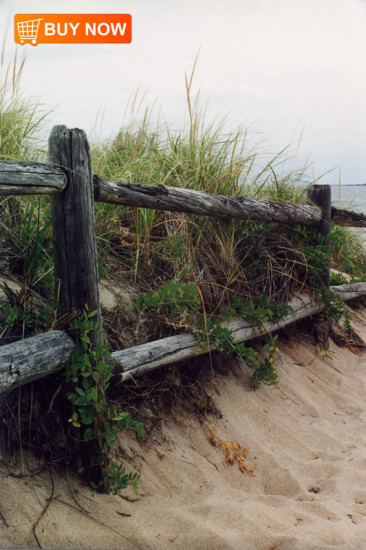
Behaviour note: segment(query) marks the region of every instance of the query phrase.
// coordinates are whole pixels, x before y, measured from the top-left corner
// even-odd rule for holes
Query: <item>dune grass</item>
[[[309,270],[298,237],[296,248],[290,236],[294,229],[256,222],[226,220],[176,213],[166,213],[142,208],[136,209],[97,204],[96,208],[98,233],[101,244],[103,261],[112,259],[125,273],[130,273],[131,280],[142,292],[161,286],[168,278],[194,282],[199,286],[207,312],[214,312],[229,302],[230,295],[237,294],[246,299],[254,300],[265,293],[275,302],[287,301],[296,286],[306,285],[306,277]],[[223,124],[206,124],[195,102],[193,107],[188,93],[189,122],[187,131],[174,135],[168,129],[158,132],[145,116],[142,126],[136,127],[134,123],[122,129],[112,142],[92,146],[93,170],[103,178],[156,185],[160,184],[178,186],[233,197],[240,195],[303,203],[306,199],[305,171],[281,175],[277,174],[282,155],[276,155],[272,161],[261,167],[254,153],[246,153],[246,133],[224,133]],[[304,242],[304,233],[301,229],[299,234]]]
[[[31,98],[24,96],[21,89],[21,84],[25,63],[24,57],[19,61],[16,52],[12,61],[5,65],[5,52],[3,49],[0,62],[0,160],[40,160],[45,158],[45,153],[40,145],[40,141],[37,134],[40,127],[47,117],[47,113],[40,113],[40,105]]]
[[[96,220],[100,275],[111,277],[119,276],[135,288],[138,294],[158,289],[169,280],[194,283],[199,291],[202,304],[207,313],[214,314],[230,304],[234,296],[256,302],[265,294],[273,303],[286,303],[294,293],[305,287],[315,287],[327,260],[325,247],[317,246],[313,232],[305,228],[228,219],[218,220],[214,218],[97,203]],[[286,149],[263,165],[259,154],[250,150],[246,131],[226,132],[224,122],[207,123],[197,97],[192,97],[193,72],[186,80],[187,117],[183,131],[174,132],[153,122],[153,109],[147,109],[138,123],[133,115],[114,139],[91,143],[93,171],[102,178],[154,185],[161,184],[188,188],[232,197],[245,196],[300,203],[306,202],[306,189],[310,183],[305,166],[286,174],[285,167]],[[14,275],[24,280],[28,288],[35,288],[52,299],[52,244],[50,202],[49,198],[26,197],[1,199],[1,223],[10,257],[10,268]],[[21,94],[20,85],[24,64],[15,57],[12,64],[5,67],[3,54],[1,68],[0,113],[0,159],[43,160],[46,156],[36,136],[46,117],[37,111],[39,106]],[[358,236],[342,228],[332,228],[332,250],[334,267],[350,272],[353,277],[364,278],[366,270],[366,255]],[[131,106],[134,115],[137,101],[135,96]]]
[[[8,253],[10,269],[14,275],[23,280],[28,288],[39,288],[41,283],[51,289],[53,284],[51,211],[49,199],[35,196],[21,198],[11,197],[1,197],[0,202],[0,224],[4,236],[3,253]],[[25,61],[25,57],[19,62],[16,52],[12,62],[5,64],[5,54],[3,49],[0,66],[0,76],[1,80],[0,95],[0,160],[18,160],[22,161],[45,160],[47,155],[42,145],[38,134],[48,114],[40,112],[39,105],[30,98],[24,96],[21,89],[21,84]]]

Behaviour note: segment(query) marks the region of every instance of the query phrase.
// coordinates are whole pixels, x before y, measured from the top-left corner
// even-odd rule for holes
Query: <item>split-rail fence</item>
[[[0,162],[0,195],[22,195],[45,194],[52,196],[53,207],[54,273],[60,289],[60,301],[67,310],[80,311],[88,304],[90,310],[97,310],[97,320],[101,322],[99,299],[94,210],[94,201],[209,216],[313,226],[326,237],[329,233],[331,221],[340,225],[366,227],[366,216],[331,207],[331,186],[314,184],[308,192],[308,204],[301,205],[240,197],[235,198],[213,195],[204,192],[161,185],[154,186],[104,180],[93,174],[88,141],[84,131],[55,125],[49,140],[49,163],[6,161]],[[65,332],[54,330],[0,347],[0,394],[62,369],[71,356],[75,343]],[[113,382],[117,384],[129,378],[158,367],[205,353],[209,350],[199,345],[194,334],[179,334],[170,337],[112,353],[114,368]],[[232,331],[234,342],[242,342],[281,328],[298,320],[321,312],[323,306],[309,295],[303,295],[290,301],[291,312],[276,322],[267,321],[262,328],[252,327],[245,319],[235,319],[224,324]],[[366,294],[366,282],[330,288],[347,300]],[[324,285],[329,286],[330,265],[322,280]]]

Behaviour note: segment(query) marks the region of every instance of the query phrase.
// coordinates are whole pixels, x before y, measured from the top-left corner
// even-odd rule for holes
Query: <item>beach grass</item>
[[[1,197],[0,209],[0,224],[4,238],[4,246],[9,256],[10,269],[14,275],[24,280],[31,289],[41,282],[52,288],[52,237],[50,199],[37,196],[23,197]],[[47,117],[47,113],[42,113],[39,104],[23,94],[21,87],[22,76],[25,64],[25,57],[19,61],[16,52],[11,63],[5,64],[5,53],[3,49],[0,65],[0,76],[1,80],[0,95],[0,160],[45,161],[47,154],[40,138],[40,130]]]
[[[233,295],[256,303],[264,293],[273,303],[286,303],[299,289],[315,287],[329,258],[321,247],[314,248],[314,235],[307,228],[230,219],[222,219],[96,203],[96,225],[100,275],[107,277],[121,276],[124,281],[135,287],[138,294],[158,289],[169,280],[194,283],[199,290],[206,313],[215,314],[230,303]],[[251,150],[246,130],[227,131],[224,122],[207,122],[204,109],[199,105],[199,95],[192,97],[193,72],[186,79],[187,118],[178,132],[157,123],[153,106],[138,114],[138,92],[132,97],[130,117],[114,138],[107,140],[94,140],[91,145],[93,171],[103,178],[135,183],[181,187],[232,197],[243,196],[305,204],[307,187],[312,183],[306,166],[286,172],[287,148],[274,155],[270,161],[261,162],[261,153]],[[28,287],[36,287],[46,294],[52,295],[52,240],[50,199],[36,197],[1,199],[1,223],[12,260],[10,266],[14,275],[24,279]],[[4,160],[44,160],[47,153],[38,136],[47,115],[39,112],[39,105],[20,93],[24,59],[5,66],[3,53],[1,69],[0,114],[0,158]],[[366,276],[366,253],[358,236],[344,228],[332,227],[332,265],[360,279]]]

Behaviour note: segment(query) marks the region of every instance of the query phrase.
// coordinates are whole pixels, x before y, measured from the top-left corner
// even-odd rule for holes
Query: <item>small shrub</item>
[[[330,274],[330,285],[333,286],[338,286],[343,285],[348,283],[347,279],[340,273],[336,273],[332,272]]]
[[[351,323],[352,317],[350,313],[346,308],[343,299],[341,295],[325,287],[318,287],[316,290],[316,294],[321,301],[323,305],[324,309],[324,313],[331,321],[338,322],[343,319],[344,328],[347,330],[352,330]]]
[[[266,344],[263,349],[268,352],[268,357],[262,361],[255,350],[242,343],[235,343],[230,329],[222,325],[222,320],[238,316],[245,318],[253,326],[262,327],[264,322],[281,318],[292,309],[287,305],[273,305],[264,294],[258,299],[258,305],[244,300],[234,294],[231,298],[231,305],[221,309],[218,317],[208,316],[205,312],[201,294],[196,284],[192,282],[185,282],[173,280],[167,282],[158,290],[139,297],[129,308],[133,310],[142,310],[147,313],[160,315],[160,319],[169,325],[173,323],[177,326],[188,329],[196,334],[200,345],[204,347],[213,348],[225,353],[237,356],[255,370],[252,379],[252,388],[258,388],[261,382],[270,385],[278,385],[278,378],[273,365],[276,348],[277,336],[268,335]]]

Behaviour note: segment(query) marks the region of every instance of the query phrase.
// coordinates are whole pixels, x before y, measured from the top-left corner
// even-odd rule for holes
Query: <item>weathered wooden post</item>
[[[324,243],[328,247],[329,255],[329,261],[320,280],[320,284],[327,288],[330,286],[330,246],[329,239],[331,220],[331,189],[330,185],[322,185],[316,184],[309,189],[307,195],[308,201],[320,208],[322,213],[322,218],[316,229],[324,239]],[[324,349],[328,349],[329,347],[330,320],[322,313],[321,313],[315,317],[314,328],[316,337]]]
[[[66,126],[54,126],[49,141],[49,156],[51,161],[57,164],[67,172],[68,178],[68,184],[62,193],[53,198],[53,228],[55,279],[60,285],[60,304],[62,308],[76,312],[81,312],[87,303],[89,310],[97,310],[97,315],[94,319],[101,324],[98,284],[97,252],[95,231],[94,198],[90,152],[86,135],[82,130],[76,129],[69,130]],[[77,453],[85,466],[90,465],[90,457],[100,455],[100,447],[98,439],[86,441],[78,441],[77,446]],[[86,467],[84,476],[89,483],[93,483],[98,487],[103,488],[103,472],[97,464],[94,468]],[[97,343],[96,335],[93,342]]]
[[[94,199],[90,153],[89,145],[85,134],[82,130],[76,129],[69,130],[65,125],[53,127],[49,142],[49,159],[67,171],[68,179],[68,184],[63,192],[54,196],[53,201],[53,228],[54,250],[55,279],[60,285],[60,304],[65,310],[82,311],[87,303],[90,310],[98,310],[97,321],[101,322],[98,285],[97,250],[95,232]]]

